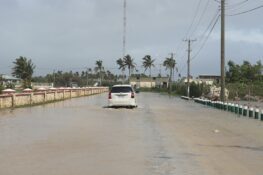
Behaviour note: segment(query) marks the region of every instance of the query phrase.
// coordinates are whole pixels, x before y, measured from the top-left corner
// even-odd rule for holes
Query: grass
[[[248,84],[240,83],[230,83],[226,84],[226,87],[229,91],[229,98],[232,99],[237,96],[241,98],[242,99],[247,95],[248,95],[250,91],[250,95],[253,96],[257,96],[261,98],[263,98],[263,82],[259,82],[255,83]]]

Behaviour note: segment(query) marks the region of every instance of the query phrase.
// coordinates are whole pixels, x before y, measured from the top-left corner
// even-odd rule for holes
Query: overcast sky
[[[72,71],[81,71],[89,67],[94,67],[96,60],[101,59],[106,69],[118,73],[116,60],[122,56],[123,16],[123,0],[0,0],[0,73],[10,74],[15,58],[22,56],[32,59],[36,66],[35,75],[44,75],[55,70]],[[205,39],[204,34],[209,25],[219,8],[219,4],[213,0],[201,0],[200,5],[198,0],[127,0],[127,53],[134,58],[138,68],[143,73],[141,57],[149,53],[156,61],[155,75],[159,72],[159,66],[170,53],[175,53],[175,57],[179,71],[186,76],[187,44],[182,40],[187,38],[198,39],[193,44],[192,56],[196,55]],[[226,61],[231,59],[240,64],[245,59],[255,64],[257,60],[263,60],[263,8],[242,15],[226,17]],[[194,76],[201,74],[220,74],[220,19],[203,48],[193,60],[191,66],[191,71]],[[243,0],[227,0],[227,14],[229,15],[248,10],[263,4],[263,0],[249,0],[242,5]],[[162,67],[162,74],[166,73]]]

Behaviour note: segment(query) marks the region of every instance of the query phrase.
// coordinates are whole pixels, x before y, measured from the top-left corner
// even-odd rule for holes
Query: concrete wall
[[[1,95],[0,102],[0,108],[8,108],[12,107],[12,95],[3,95],[2,97]]]
[[[31,94],[17,94],[15,97],[15,105],[18,106],[23,106],[31,103]]]
[[[30,105],[42,104],[48,102],[52,102],[58,100],[62,100],[70,98],[85,96],[102,93],[107,92],[109,91],[108,87],[91,87],[89,88],[85,88],[73,89],[75,88],[70,89],[56,90],[40,92],[28,93],[20,93],[8,94],[0,95],[0,109],[3,108],[7,108],[23,106]]]

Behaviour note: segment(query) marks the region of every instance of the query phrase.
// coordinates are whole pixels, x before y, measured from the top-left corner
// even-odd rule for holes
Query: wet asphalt
[[[263,169],[263,122],[252,120],[223,111],[219,111],[190,102],[184,101],[178,98],[154,93],[141,93],[137,95],[138,107],[133,109],[119,108],[107,108],[107,94],[85,97],[29,108],[8,109],[0,111],[0,175],[47,175],[85,175],[89,174],[100,175],[210,175],[232,175],[236,174],[243,175],[262,175]]]

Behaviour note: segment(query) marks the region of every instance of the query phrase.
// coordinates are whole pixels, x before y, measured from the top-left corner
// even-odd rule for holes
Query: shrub
[[[4,87],[1,83],[0,86],[0,94],[2,94],[2,90],[4,90]]]

